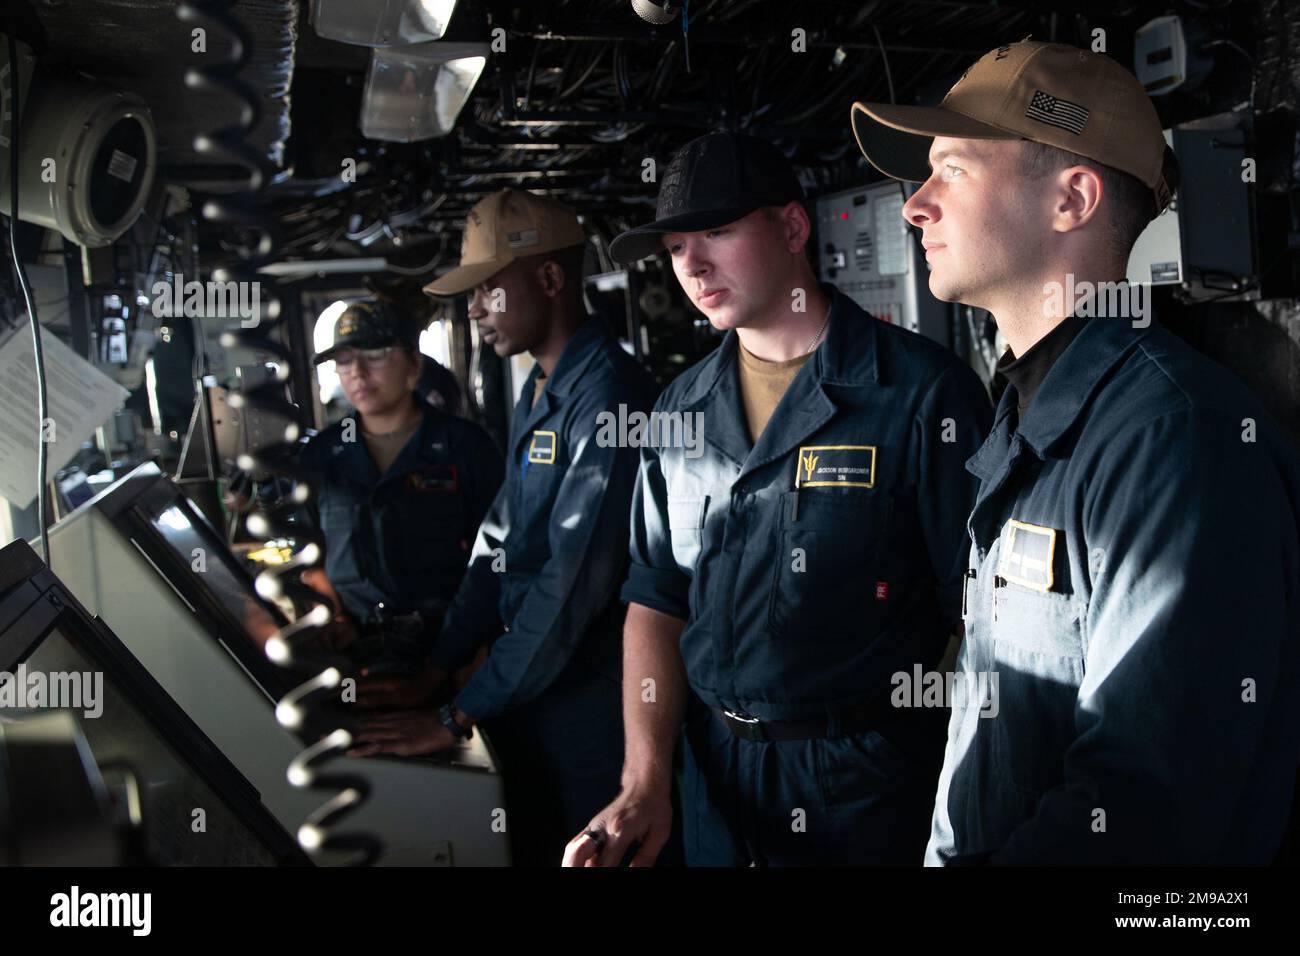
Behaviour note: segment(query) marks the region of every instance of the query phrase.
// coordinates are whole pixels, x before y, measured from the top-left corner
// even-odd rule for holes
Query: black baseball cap
[[[347,348],[363,349],[397,345],[414,348],[418,342],[413,324],[402,321],[387,304],[374,301],[359,301],[351,304],[341,313],[336,321],[333,346],[315,356],[313,363],[318,364],[333,358],[340,349]]]
[[[624,232],[612,241],[609,255],[623,265],[663,251],[661,236],[673,232],[694,232],[729,224],[761,208],[805,200],[804,192],[789,161],[772,145],[745,133],[715,131],[688,142],[674,155],[663,175],[657,202],[655,222]]]

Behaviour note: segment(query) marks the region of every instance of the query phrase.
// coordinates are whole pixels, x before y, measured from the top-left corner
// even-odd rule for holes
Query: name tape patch
[[[456,465],[431,465],[418,472],[413,472],[407,476],[408,487],[415,491],[422,492],[454,492],[458,490],[458,473]]]
[[[538,430],[533,433],[528,452],[528,462],[539,464],[554,464],[556,456],[556,431]]]
[[[1007,522],[1006,535],[999,561],[999,575],[1004,579],[1044,593],[1050,591],[1054,584],[1054,555],[1056,536],[1056,530],[1013,519]]]
[[[832,487],[873,487],[876,458],[876,446],[862,445],[833,445],[829,446],[800,446],[795,483],[795,488]]]

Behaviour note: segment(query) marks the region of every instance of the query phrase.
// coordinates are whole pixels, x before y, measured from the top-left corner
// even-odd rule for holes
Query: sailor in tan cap
[[[618,793],[623,757],[621,706],[622,607],[618,591],[627,570],[629,515],[638,462],[638,447],[598,439],[602,417],[650,411],[658,388],[651,377],[584,308],[582,290],[583,229],[572,209],[526,191],[506,189],[481,200],[468,215],[459,267],[425,287],[431,295],[470,294],[469,317],[478,324],[482,340],[503,357],[529,352],[536,361],[513,412],[505,483],[479,529],[469,570],[429,651],[429,670],[438,685],[488,647],[486,659],[443,710],[420,709],[397,712],[363,724],[359,752],[421,753],[447,748],[481,720],[503,762],[510,816],[507,826],[516,865],[559,865],[567,838]],[[437,693],[427,683],[411,689],[415,704]]]
[[[521,190],[505,189],[487,196],[471,209],[462,238],[461,260],[458,267],[424,287],[425,292],[434,296],[451,296],[470,291],[519,259],[565,249],[581,254],[585,241],[584,229],[572,209],[554,200]]]
[[[866,158],[889,177],[926,183],[905,209],[905,218],[924,229],[931,288],[939,297],[989,309],[1017,355],[1038,338],[1044,282],[1064,278],[1056,272],[1106,271],[1109,278],[1123,279],[1129,251],[1140,232],[1170,201],[1177,165],[1164,140],[1154,105],[1133,76],[1110,57],[1059,44],[1022,41],[993,49],[965,72],[937,108],[855,103],[850,112],[854,133]],[[919,222],[940,193],[949,223]],[[962,203],[962,229],[954,228],[955,203]],[[1048,258],[1062,256],[1070,269],[1058,269]],[[1059,206],[1040,215],[1041,203]]]
[[[1258,865],[1270,863],[1280,847],[1290,810],[1300,733],[1300,463],[1288,439],[1241,382],[1127,305],[1143,299],[1124,283],[1130,249],[1141,229],[1168,203],[1177,175],[1154,107],[1133,75],[1109,57],[1061,45],[1024,41],[993,49],[968,70],[937,109],[856,103],[850,115],[865,157],[891,177],[924,181],[902,212],[922,233],[935,295],[989,309],[1011,346],[998,365],[1008,379],[991,435],[967,466],[982,482],[969,524],[972,540],[964,599],[965,635],[953,684],[952,714],[926,863]],[[971,688],[993,688],[990,702]]]

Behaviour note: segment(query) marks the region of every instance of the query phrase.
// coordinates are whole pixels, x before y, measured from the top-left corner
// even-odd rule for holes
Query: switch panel
[[[928,270],[919,246],[902,217],[904,196],[901,184],[890,181],[826,196],[815,201],[819,239],[819,273],[877,318],[925,335],[946,346],[951,346],[950,306],[934,298],[928,288]]]

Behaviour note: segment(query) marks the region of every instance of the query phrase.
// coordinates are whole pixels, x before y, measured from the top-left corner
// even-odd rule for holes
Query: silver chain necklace
[[[829,323],[830,311],[829,307],[823,324],[812,341],[802,354],[809,354],[819,342]]]

